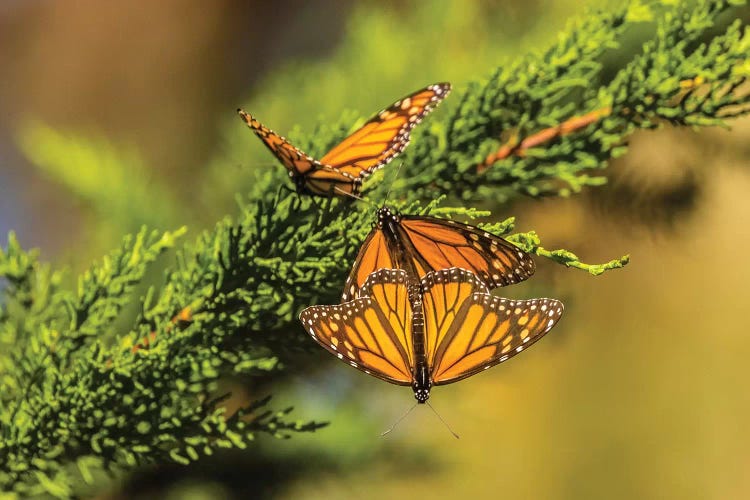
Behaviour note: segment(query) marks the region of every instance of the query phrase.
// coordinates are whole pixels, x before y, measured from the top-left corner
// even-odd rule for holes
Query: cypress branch
[[[300,309],[313,303],[332,303],[339,297],[349,266],[373,220],[372,210],[363,204],[339,199],[312,201],[277,187],[288,182],[281,166],[264,172],[248,196],[241,198],[240,216],[221,220],[190,243],[176,243],[185,231],[136,233],[80,277],[77,291],[61,286],[61,273],[38,261],[36,253],[23,251],[12,234],[0,257],[0,276],[7,281],[0,302],[0,426],[0,486],[18,495],[44,494],[63,498],[82,494],[80,483],[93,484],[101,471],[115,472],[157,462],[190,463],[223,448],[244,448],[260,434],[282,437],[321,428],[321,422],[291,420],[291,409],[271,410],[269,397],[262,395],[228,415],[218,383],[227,376],[249,379],[282,371],[281,355],[312,346],[295,320]],[[696,126],[723,125],[727,119],[748,113],[748,28],[739,21],[721,25],[721,17],[743,2],[707,0],[691,3],[630,2],[610,12],[592,12],[569,25],[552,47],[498,68],[489,78],[458,91],[417,131],[403,158],[404,169],[393,190],[405,196],[392,203],[407,212],[476,219],[490,214],[458,202],[485,198],[500,202],[519,196],[564,196],[605,181],[601,174],[610,159],[626,152],[626,140],[633,131],[667,124]],[[586,264],[566,249],[546,250],[534,231],[513,234],[515,218],[481,226],[544,258],[596,275],[628,264],[627,256],[601,264]],[[293,133],[289,137],[302,149],[318,157],[352,129],[351,116],[321,125],[308,135]],[[603,64],[607,55],[619,50],[630,27],[650,21],[655,31],[636,54],[613,72]],[[133,294],[157,256],[177,248],[160,287],[150,287],[141,298]],[[382,201],[387,183],[368,181],[368,198]],[[120,318],[128,304],[139,305],[136,318]]]
[[[447,127],[433,123],[404,155],[405,173],[399,187],[415,191],[425,199],[447,192],[462,200],[494,199],[500,203],[517,196],[566,196],[588,186],[599,186],[606,180],[599,173],[611,158],[625,154],[628,138],[635,130],[656,128],[664,124],[699,126],[725,125],[727,119],[747,114],[750,106],[750,93],[747,89],[750,33],[742,20],[723,21],[743,0],[706,0],[699,2],[627,2],[610,12],[592,12],[573,22],[559,35],[557,43],[542,53],[532,53],[496,70],[486,82],[471,82],[447,118]],[[608,57],[624,58],[621,46],[629,28],[646,22],[653,26],[654,35],[613,74],[603,61]],[[519,141],[524,155],[512,155],[515,141]],[[581,117],[589,117],[580,126],[570,126]],[[566,133],[549,134],[550,130],[567,128]],[[545,132],[550,136],[540,144],[535,144]],[[504,142],[510,151],[501,149]]]

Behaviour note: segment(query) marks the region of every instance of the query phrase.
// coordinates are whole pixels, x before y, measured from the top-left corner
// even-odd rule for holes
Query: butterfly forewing
[[[440,83],[431,85],[407,96],[380,112],[321,158],[320,162],[357,178],[363,178],[389,162],[404,150],[409,143],[411,130],[438,104],[450,93],[450,83]]]
[[[411,325],[412,310],[407,297],[406,273],[399,270],[383,270],[369,277],[362,289],[360,298],[340,305],[328,306],[312,306],[302,311],[300,319],[311,336],[327,350],[352,366],[383,380],[400,385],[408,385],[412,382],[413,344]]]
[[[375,226],[361,247],[346,283],[342,298],[344,302],[356,297],[356,292],[369,274],[383,267],[395,267],[397,263],[392,249],[400,247],[421,279],[429,272],[455,267],[462,268],[472,272],[491,289],[520,282],[530,277],[535,271],[535,263],[530,255],[502,238],[463,223],[430,217],[405,215],[399,218],[397,224],[399,231],[395,237],[401,241],[388,244],[386,232],[380,227]]]
[[[455,287],[456,282],[471,282],[471,276],[460,276],[467,271],[448,270],[428,275],[427,283],[423,283],[425,311],[425,333],[427,344],[435,346],[431,351],[428,347],[428,362],[433,383],[439,385],[458,381],[504,361],[524,350],[548,332],[558,322],[563,310],[562,302],[552,299],[508,300],[477,291],[470,293],[453,293],[449,287]]]
[[[380,269],[389,269],[397,267],[387,246],[387,242],[383,232],[375,228],[367,236],[361,248],[351,272],[346,281],[342,298],[342,302],[347,302],[352,300],[358,296],[358,292],[369,276],[373,273]]]
[[[504,239],[470,225],[431,217],[403,216],[400,225],[411,244],[414,260],[419,262],[427,271],[458,267],[473,272],[491,289],[520,282],[530,277],[535,271],[535,265],[531,256]]]
[[[284,138],[262,124],[251,115],[239,109],[238,113],[248,126],[287,169],[294,175],[305,175],[315,170],[321,166],[319,162],[314,159],[291,144]]]

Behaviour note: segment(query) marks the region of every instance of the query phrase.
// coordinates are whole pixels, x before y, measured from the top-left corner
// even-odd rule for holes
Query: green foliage
[[[60,292],[61,273],[50,271],[50,266],[39,263],[38,252],[24,252],[12,232],[5,250],[0,247],[0,275],[8,282],[2,291],[3,297],[0,309],[0,359],[3,374],[8,384],[8,371],[14,366],[9,356],[9,349],[18,343],[23,342],[44,323],[51,321],[63,306],[65,298]],[[7,397],[4,392],[0,397]]]
[[[277,358],[250,338],[237,323],[249,315],[227,305],[243,294],[222,265],[220,238],[225,238],[228,260],[238,257],[239,232],[224,224],[219,230],[202,240],[206,253],[184,253],[190,264],[171,273],[155,304],[148,299],[158,293],[151,289],[142,304],[143,311],[124,341],[106,343],[102,340],[124,305],[133,300],[132,289],[143,277],[148,265],[175,243],[185,230],[163,233],[141,231],[81,276],[76,294],[58,288],[59,276],[39,265],[34,255],[23,252],[12,235],[7,251],[0,253],[0,269],[8,281],[0,317],[0,331],[9,348],[3,354],[2,403],[0,456],[3,464],[0,485],[21,494],[46,494],[62,497],[70,496],[77,479],[90,480],[92,468],[129,468],[156,461],[190,462],[224,447],[245,447],[259,431],[283,438],[290,431],[315,430],[320,424],[288,421],[289,409],[274,412],[265,408],[269,397],[244,405],[230,416],[221,404],[228,395],[216,395],[220,378],[228,373],[239,375],[278,370]],[[178,315],[184,294],[190,294],[194,304],[205,296],[213,300],[196,313]],[[161,335],[153,348],[135,351],[129,347],[156,331]],[[200,270],[204,258],[210,258],[213,263]],[[80,474],[67,466],[75,462]]]
[[[282,354],[310,346],[295,317],[303,306],[337,301],[350,263],[373,219],[371,207],[349,200],[309,200],[277,187],[288,182],[281,166],[259,172],[249,196],[243,196],[238,217],[224,219],[178,250],[161,287],[151,287],[139,301],[132,292],[157,257],[174,246],[184,230],[163,233],[140,231],[81,276],[76,292],[61,288],[61,275],[38,262],[35,254],[22,251],[12,234],[6,250],[0,253],[0,274],[7,282],[0,305],[1,395],[0,485],[9,492],[65,497],[80,493],[77,482],[93,483],[101,470],[112,472],[156,462],[190,463],[223,448],[243,448],[261,432],[278,437],[319,428],[322,424],[289,420],[289,410],[268,410],[268,397],[257,398],[228,414],[221,382],[228,377],[246,379],[278,372]],[[748,96],[737,91],[747,80],[748,29],[738,22],[722,25],[719,18],[736,2],[708,1],[687,4],[630,2],[609,12],[591,12],[568,26],[548,50],[523,56],[511,64],[502,65],[488,79],[457,90],[440,111],[419,128],[403,159],[404,169],[394,187],[396,209],[448,217],[474,218],[490,215],[473,207],[439,206],[447,192],[453,200],[507,200],[520,195],[565,195],[603,182],[598,173],[609,159],[625,152],[625,138],[637,128],[651,128],[664,121],[679,125],[712,125],[747,110]],[[586,112],[608,109],[601,119],[525,152],[502,159],[480,173],[476,167],[503,143],[509,131],[522,138]],[[79,182],[65,172],[66,145],[39,127],[25,136],[25,149],[41,165],[100,206],[109,203],[91,183]],[[569,250],[546,250],[534,232],[512,234],[508,239],[545,258],[596,275],[626,265],[628,256],[603,264],[584,264]],[[309,135],[291,134],[300,148],[318,156],[352,129],[352,114],[339,120],[320,124]],[[613,72],[605,63],[608,54],[621,49],[625,35],[637,24],[655,28],[638,52]],[[92,173],[108,164],[123,173],[123,162],[90,155],[77,139],[70,148]],[[138,302],[140,313],[124,327],[115,322],[126,305]],[[368,182],[368,198],[382,201],[388,182]],[[483,225],[500,236],[512,232],[515,220]],[[36,141],[57,146],[34,157]],[[148,184],[144,184],[137,199],[148,198]],[[125,198],[114,202],[128,207],[135,199]],[[256,140],[243,130],[247,142]],[[245,129],[236,118],[233,127]]]
[[[716,1],[692,2],[626,2],[608,12],[592,12],[570,23],[550,48],[541,53],[531,53],[497,69],[486,81],[471,83],[450,112],[446,123],[433,123],[423,129],[418,143],[404,154],[405,174],[396,188],[414,190],[426,199],[446,192],[468,200],[492,199],[502,202],[519,195],[540,196],[566,196],[586,186],[600,186],[605,178],[590,173],[606,167],[608,160],[625,153],[627,137],[638,128],[654,128],[664,123],[696,126],[723,125],[726,119],[748,113],[750,94],[747,90],[750,29],[739,19],[727,24],[726,17],[741,1]],[[524,155],[502,159],[481,173],[476,166],[513,136],[518,140],[589,112],[599,112],[604,116],[590,125],[529,150]],[[622,47],[637,24],[655,31],[634,54],[626,54]],[[617,59],[617,69],[606,63],[608,57]]]
[[[578,256],[572,252],[564,249],[548,250],[542,247],[540,240],[534,231],[526,232],[513,235],[507,239],[518,246],[531,253],[548,258],[563,265],[587,271],[592,275],[597,276],[609,270],[618,269],[623,267],[629,263],[629,254],[602,264],[588,264],[581,262]]]

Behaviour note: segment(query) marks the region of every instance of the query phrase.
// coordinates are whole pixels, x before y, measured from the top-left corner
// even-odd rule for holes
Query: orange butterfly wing
[[[262,124],[251,115],[239,108],[237,112],[247,125],[261,140],[267,147],[287,169],[291,175],[305,175],[323,166],[319,162],[297,148],[290,143],[284,138]]]
[[[352,269],[346,281],[342,298],[342,302],[347,302],[352,300],[357,297],[361,286],[364,284],[368,276],[380,269],[387,269],[396,268],[397,266],[388,247],[388,243],[384,234],[381,230],[374,228],[368,235],[361,247]]]
[[[404,150],[409,143],[411,130],[449,94],[451,88],[449,83],[441,83],[428,86],[407,96],[380,112],[321,158],[320,162],[354,178],[361,179],[389,162]],[[312,176],[318,176],[317,172]]]
[[[510,300],[490,295],[482,282],[470,272],[454,268],[427,275],[422,281],[425,324],[425,344],[432,382],[436,385],[449,384],[471,376],[502,362],[519,353],[538,340],[554,326],[561,316],[563,309],[562,302],[552,299]]]
[[[453,221],[429,217],[405,215],[401,217],[399,236],[404,244],[407,258],[411,259],[420,279],[429,272],[454,267],[463,268],[476,274],[490,289],[517,283],[530,277],[535,271],[535,264],[530,255],[502,238],[481,230],[473,226]],[[381,268],[384,263],[396,268],[395,260],[392,255],[387,258],[378,257],[388,250],[385,233],[376,226],[361,247],[345,286],[342,301],[352,300],[357,289],[369,274]]]
[[[300,319],[311,336],[323,347],[343,361],[362,371],[385,381],[399,385],[410,385],[413,378],[412,371],[414,352],[411,324],[412,311],[407,295],[406,274],[403,270],[384,269],[370,276],[358,294],[361,298],[339,305],[307,307],[300,315]]]
[[[476,275],[491,289],[517,283],[527,279],[535,272],[535,264],[530,255],[504,239],[470,225],[431,217],[403,216],[400,226],[407,237],[413,252],[413,259],[426,271],[457,267],[470,271]]]
[[[304,191],[315,195],[328,196],[332,194],[356,194],[361,180],[354,177],[345,172],[341,172],[316,160],[293,145],[287,140],[262,124],[251,115],[238,108],[238,113],[247,125],[251,129],[286,168],[293,179],[304,178]]]

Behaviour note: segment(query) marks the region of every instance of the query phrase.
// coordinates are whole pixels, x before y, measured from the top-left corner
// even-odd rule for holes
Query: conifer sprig
[[[320,422],[291,420],[289,410],[271,410],[263,386],[251,383],[257,375],[270,376],[281,370],[280,356],[311,345],[295,318],[303,306],[337,301],[351,262],[374,217],[370,206],[339,199],[312,202],[278,187],[288,181],[281,167],[264,172],[236,218],[227,218],[176,250],[161,285],[137,292],[151,263],[175,246],[183,232],[138,232],[82,275],[75,291],[62,286],[61,273],[39,262],[34,252],[24,252],[12,235],[0,256],[0,278],[7,282],[1,290],[0,309],[0,487],[18,495],[45,494],[63,498],[82,494],[81,484],[94,483],[100,471],[126,471],[140,465],[166,461],[189,463],[222,448],[244,448],[261,433],[281,437],[320,428]],[[748,27],[740,22],[722,21],[740,1],[705,0],[694,2],[629,2],[609,12],[592,12],[569,25],[552,47],[498,68],[488,79],[454,91],[452,98],[414,134],[413,143],[402,158],[404,171],[394,187],[396,208],[445,217],[475,218],[488,214],[475,208],[459,206],[458,200],[505,200],[522,195],[563,196],[603,182],[602,169],[610,159],[626,152],[626,138],[635,130],[665,124],[699,126],[724,124],[726,119],[748,113]],[[602,264],[585,264],[568,250],[546,250],[534,231],[513,234],[514,218],[482,226],[553,262],[597,274],[626,265],[627,256]],[[351,119],[321,125],[312,135],[291,137],[301,149],[318,156],[350,131]],[[611,53],[620,53],[630,27],[650,22],[654,33],[625,63],[605,63]],[[228,414],[220,382],[229,376],[243,379],[258,391]],[[382,200],[385,186],[370,182],[367,193],[372,200]],[[522,147],[496,154],[514,136]],[[121,169],[115,160],[107,168]]]

